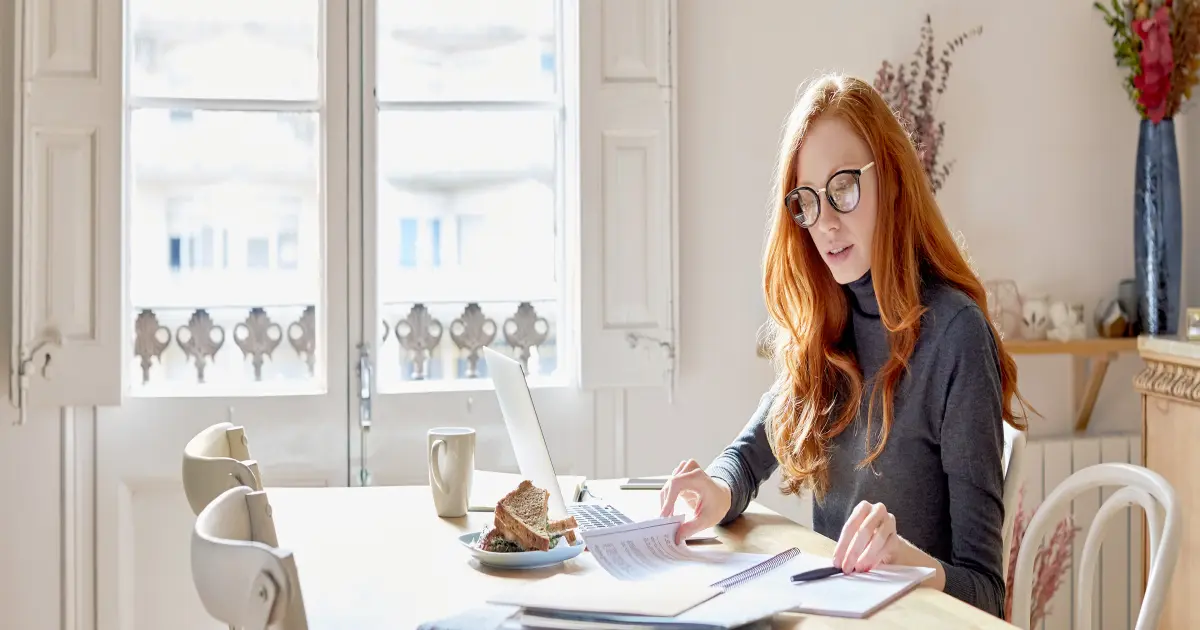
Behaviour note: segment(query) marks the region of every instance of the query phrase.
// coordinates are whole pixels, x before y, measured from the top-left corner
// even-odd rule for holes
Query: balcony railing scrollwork
[[[554,301],[538,303],[524,301],[512,303],[491,302],[447,303],[407,303],[385,304],[382,325],[383,356],[399,356],[398,363],[386,362],[380,367],[393,373],[382,375],[381,382],[436,380],[467,380],[487,377],[485,366],[480,360],[483,347],[490,347],[510,355],[522,363],[527,373],[534,377],[551,375],[557,370],[556,334],[553,315],[557,310]],[[397,345],[392,351],[386,350],[394,337]]]
[[[281,386],[285,389],[312,387],[318,353],[316,307],[310,304],[240,307],[140,308],[135,316],[132,369],[137,391],[169,395],[189,389],[194,392],[231,390],[253,393]],[[381,304],[380,351],[378,355],[378,383],[383,391],[420,388],[419,382],[466,380],[486,378],[486,365],[480,360],[483,347],[491,347],[520,361],[531,378],[543,378],[557,372],[557,305],[555,301],[525,302],[444,302]]]
[[[200,307],[192,309],[143,307],[139,310],[134,323],[134,356],[136,360],[138,389],[170,394],[172,387],[204,385],[249,386],[251,391],[262,391],[253,384],[284,381],[299,382],[310,381],[314,373],[316,349],[315,307],[303,305],[241,308]],[[240,353],[225,348],[235,345]],[[287,346],[282,343],[286,336]]]

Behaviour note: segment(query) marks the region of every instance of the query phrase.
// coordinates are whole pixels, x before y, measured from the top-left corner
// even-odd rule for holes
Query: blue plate
[[[459,536],[460,543],[482,564],[498,568],[513,569],[532,569],[555,565],[577,556],[585,549],[585,542],[578,536],[575,545],[568,544],[565,538],[560,538],[556,546],[547,551],[503,552],[490,552],[479,549],[475,544],[481,535],[478,531]]]

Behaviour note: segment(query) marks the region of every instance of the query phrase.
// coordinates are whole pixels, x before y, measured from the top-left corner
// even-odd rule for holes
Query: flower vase
[[[1135,218],[1134,231],[1135,277],[1138,306],[1138,332],[1153,335],[1174,335],[1177,330],[1180,305],[1182,262],[1182,215],[1179,170],[1174,121],[1168,118],[1156,123],[1146,119],[1140,121],[1135,182]]]

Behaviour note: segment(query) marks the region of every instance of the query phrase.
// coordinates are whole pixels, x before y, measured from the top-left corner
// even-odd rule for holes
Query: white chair
[[[193,582],[205,610],[217,621],[248,630],[307,630],[307,622],[298,575],[292,554],[264,541],[276,539],[275,530],[266,493],[243,486],[236,486],[225,491],[211,501],[196,517],[191,541],[191,566]]]
[[[1012,603],[1012,623],[1025,630],[1029,628],[1034,561],[1037,548],[1045,537],[1070,509],[1072,500],[1081,494],[1105,486],[1121,486],[1101,505],[1088,531],[1079,563],[1077,593],[1091,593],[1094,587],[1097,562],[1105,528],[1113,517],[1135,503],[1145,509],[1149,539],[1149,571],[1142,603],[1134,630],[1149,630],[1156,627],[1162,612],[1163,602],[1175,569],[1182,533],[1182,517],[1173,487],[1160,475],[1144,467],[1121,463],[1104,463],[1085,468],[1074,473],[1052,491],[1032,517],[1019,550],[1015,570]],[[1076,603],[1075,627],[1081,630],[1091,629],[1093,600],[1083,596]]]
[[[198,515],[209,502],[226,490],[237,485],[244,485],[256,490],[263,490],[258,462],[250,457],[248,441],[243,427],[227,422],[221,422],[208,427],[193,437],[184,448],[182,474],[185,492],[193,513]]]
[[[1005,423],[1004,425],[1003,478],[1003,493],[1004,517],[1002,529],[1002,578],[1007,580],[1009,569],[1012,539],[1014,534],[1015,520],[1020,503],[1020,491],[1024,476],[1023,469],[1025,448],[1027,440],[1026,433]]]

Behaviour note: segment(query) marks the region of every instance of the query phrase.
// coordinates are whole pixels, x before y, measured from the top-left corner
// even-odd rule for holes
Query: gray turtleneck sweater
[[[836,541],[846,520],[859,501],[882,502],[895,517],[898,534],[942,563],[946,577],[945,592],[1000,617],[1006,590],[1002,577],[1002,394],[997,350],[984,314],[967,295],[951,287],[935,284],[925,287],[922,303],[929,309],[920,322],[920,335],[908,367],[895,392],[894,421],[884,450],[870,468],[856,468],[868,453],[866,416],[873,378],[889,356],[889,347],[869,273],[845,287],[851,308],[846,334],[865,379],[861,409],[855,421],[832,441],[828,492],[823,501],[813,501],[813,529]],[[708,473],[732,488],[732,505],[722,525],[739,517],[778,464],[765,435],[765,425],[774,393],[767,392],[741,434],[708,466]],[[874,428],[879,429],[883,414],[876,404]]]

